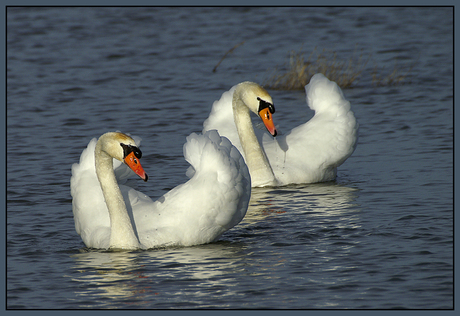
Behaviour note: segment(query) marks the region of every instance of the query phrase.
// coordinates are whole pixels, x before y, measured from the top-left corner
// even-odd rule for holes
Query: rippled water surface
[[[397,308],[420,309],[453,309],[453,10],[449,8],[205,8],[7,8],[7,237],[6,306],[10,309],[123,309],[220,308],[381,309]],[[214,100],[236,83],[249,79],[263,83],[270,71],[287,63],[291,50],[310,52],[315,48],[338,52],[336,57],[345,61],[356,52],[369,59],[358,81],[344,92],[361,124],[357,150],[340,168],[335,182],[277,188],[254,189],[246,218],[214,244],[191,247],[117,253],[87,250],[74,229],[70,192],[70,170],[91,138],[116,129],[142,137],[143,163],[152,180],[137,187],[154,199],[186,180],[182,148],[186,135],[200,131]],[[280,131],[286,131],[313,116],[306,106],[304,91],[269,90],[277,107],[276,122]],[[374,68],[385,77],[396,67],[406,76],[404,84],[377,86],[371,82]],[[244,40],[213,72],[225,52]]]

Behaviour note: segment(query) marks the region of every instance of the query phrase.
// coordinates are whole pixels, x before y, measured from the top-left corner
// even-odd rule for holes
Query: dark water
[[[10,309],[57,309],[101,308],[120,309],[221,308],[380,309],[453,309],[453,9],[443,8],[150,8],[7,8],[7,235],[6,307]],[[246,219],[212,245],[122,253],[87,250],[74,229],[69,185],[71,164],[76,162],[90,139],[108,131],[119,130],[143,137],[143,165],[151,177],[150,182],[137,184],[140,190],[154,198],[186,180],[182,146],[190,132],[200,132],[214,100],[236,83],[246,80],[263,81],[271,70],[286,63],[292,50],[310,52],[315,48],[337,51],[337,57],[346,61],[357,49],[364,57],[371,56],[358,82],[344,91],[360,123],[360,139],[355,153],[339,168],[337,180],[329,183],[254,190]],[[311,117],[303,91],[270,91],[277,107],[276,123],[286,131]],[[396,66],[408,75],[403,85],[373,86],[372,71],[377,68],[384,76]],[[224,59],[215,73],[211,72],[226,51],[244,40],[242,44]]]

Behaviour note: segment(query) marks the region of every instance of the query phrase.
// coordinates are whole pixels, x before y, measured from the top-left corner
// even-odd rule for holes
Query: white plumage
[[[97,140],[92,139],[82,154],[79,163],[72,166],[71,191],[76,231],[81,237],[88,248],[149,248],[173,245],[188,246],[207,243],[215,241],[225,232],[240,222],[246,214],[251,191],[250,176],[246,165],[240,153],[226,138],[222,137],[215,131],[209,131],[202,135],[190,134],[184,146],[184,157],[192,165],[187,172],[190,180],[176,187],[154,202],[146,195],[126,185],[113,184],[120,188],[138,245],[117,247],[111,244],[111,234],[119,234],[112,229],[108,210],[96,172],[94,156]]]
[[[223,94],[220,100],[214,102],[210,115],[203,125],[203,132],[213,129],[218,130],[219,134],[228,138],[241,152],[245,158],[250,170],[253,186],[282,185],[301,183],[311,183],[335,180],[337,172],[337,168],[352,154],[356,147],[358,136],[358,124],[349,103],[336,83],[329,80],[322,74],[315,74],[305,89],[307,95],[306,99],[309,107],[315,111],[315,115],[307,122],[294,128],[290,131],[274,138],[266,132],[259,129],[238,133],[237,126],[240,122],[234,119],[235,98],[234,94],[237,89],[244,90],[252,89],[251,85],[246,88],[244,83],[235,86]],[[255,151],[262,151],[272,171],[274,181],[259,180],[259,176],[251,171],[251,163],[248,159],[248,154]],[[251,144],[251,146],[245,146],[244,142],[251,132],[256,135],[259,144]],[[257,113],[256,104],[250,105],[248,100],[245,104],[252,112]],[[263,97],[267,102],[271,102],[271,98],[265,90],[260,87],[266,93]],[[247,92],[239,92],[243,94]]]

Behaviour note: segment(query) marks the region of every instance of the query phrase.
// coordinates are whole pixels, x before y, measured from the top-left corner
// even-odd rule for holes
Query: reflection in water
[[[143,277],[142,273],[138,271],[140,267],[135,253],[123,252],[104,252],[90,251],[72,255],[76,262],[75,268],[76,272],[72,280],[83,284],[76,287],[76,291],[77,296],[99,296],[102,298],[129,298],[144,290],[136,287],[135,279]],[[82,308],[87,307],[83,305]]]
[[[179,291],[172,293],[165,293],[164,289],[171,289],[170,283],[183,283],[185,288],[187,283],[193,284],[194,294],[206,298],[210,287],[231,291],[231,287],[234,283],[232,278],[225,277],[226,273],[234,270],[241,257],[239,245],[224,243],[215,243],[201,246],[169,248],[146,251],[126,252],[110,252],[90,251],[72,255],[75,260],[75,271],[72,280],[81,283],[75,291],[78,297],[86,297],[91,298],[92,304],[87,306],[82,303],[81,308],[94,307],[94,296],[100,296],[99,307],[123,308],[129,307],[145,308],[155,306],[165,308],[172,307],[170,303],[164,302],[165,297],[179,297],[184,294]],[[173,286],[177,291],[181,286]],[[157,298],[158,302],[152,302]],[[119,305],[114,306],[114,302]]]
[[[275,188],[254,188],[248,213],[242,223],[224,235],[220,242],[201,246],[164,248],[147,251],[125,252],[110,252],[90,251],[72,255],[75,265],[72,280],[79,283],[75,291],[81,302],[79,307],[118,308],[192,308],[196,306],[204,308],[235,306],[237,300],[242,300],[242,307],[251,306],[243,298],[259,291],[272,291],[285,302],[291,301],[293,293],[289,291],[279,293],[277,283],[283,283],[290,273],[310,274],[308,279],[299,280],[299,284],[291,286],[296,296],[306,290],[338,285],[337,276],[330,274],[352,268],[347,260],[358,241],[347,240],[347,236],[361,226],[358,208],[354,203],[358,190],[333,182],[321,184]],[[335,252],[341,252],[340,262],[332,259],[336,256],[329,253],[332,245]],[[262,306],[277,308],[270,302],[264,302]],[[335,233],[340,239],[326,237]],[[92,302],[85,306],[86,301]]]
[[[294,185],[276,188],[253,188],[248,211],[244,221],[247,223],[256,222],[263,219],[269,215],[282,214],[288,212],[296,214],[301,213],[308,213],[309,216],[329,217],[331,216],[350,215],[350,210],[356,211],[357,206],[354,202],[357,197],[357,189],[342,185],[335,182],[322,183],[303,185]]]

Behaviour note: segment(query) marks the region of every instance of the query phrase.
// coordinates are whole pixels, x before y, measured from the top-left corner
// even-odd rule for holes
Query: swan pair
[[[276,112],[269,93],[256,83],[244,82],[235,86],[214,103],[208,119],[204,122],[203,135],[191,134],[184,145],[184,157],[192,165],[187,174],[190,178],[187,182],[176,187],[154,202],[144,194],[118,182],[127,174],[126,166],[146,182],[148,177],[140,163],[142,153],[134,139],[122,133],[107,133],[91,141],[81,155],[79,164],[72,165],[71,190],[75,227],[87,247],[109,249],[146,249],[169,245],[188,246],[214,242],[225,232],[240,222],[246,214],[251,192],[251,186],[268,186],[327,181],[335,179],[338,166],[352,154],[356,146],[358,131],[358,125],[348,102],[337,85],[320,74],[315,74],[306,88],[308,106],[315,111],[315,117],[284,135],[273,138],[259,131],[255,132],[250,119],[250,112],[258,113],[272,137],[278,134],[272,116]]]

